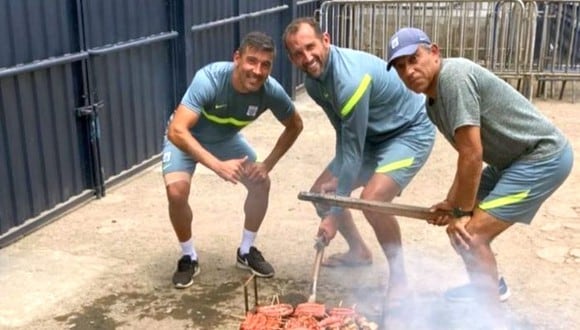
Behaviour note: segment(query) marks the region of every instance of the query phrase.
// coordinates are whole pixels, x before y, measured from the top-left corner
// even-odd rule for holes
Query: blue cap
[[[388,46],[388,62],[387,69],[390,70],[393,60],[400,57],[414,54],[417,50],[418,46],[422,44],[430,45],[431,41],[425,32],[416,28],[402,28],[395,33],[390,39]]]

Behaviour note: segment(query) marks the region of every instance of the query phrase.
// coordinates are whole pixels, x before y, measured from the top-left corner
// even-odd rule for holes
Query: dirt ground
[[[170,226],[160,169],[158,164],[109,191],[106,197],[89,203],[0,251],[0,329],[236,329],[244,313],[243,283],[249,275],[235,267],[235,252],[241,237],[244,189],[224,182],[205,169],[195,177],[190,200],[194,210],[195,245],[200,256],[201,273],[192,287],[184,290],[173,289],[171,279],[180,251]],[[580,205],[579,188],[580,116],[578,103],[536,102],[540,109],[561,127],[576,147],[576,165],[568,180],[544,205],[530,226],[516,225],[498,238],[493,245],[500,268],[514,294],[503,306],[515,329],[580,329]],[[285,302],[309,294],[314,256],[313,241],[318,221],[311,204],[297,200],[298,191],[307,190],[333,153],[334,135],[324,115],[305,94],[299,94],[296,104],[304,119],[305,129],[296,144],[271,173],[272,185],[270,207],[256,244],[277,269],[275,278],[258,281],[259,302],[268,304],[276,295]],[[400,218],[409,277],[415,293],[413,312],[408,321],[408,329],[477,329],[477,306],[446,303],[441,295],[447,288],[464,283],[467,278],[459,257],[452,251],[443,228],[430,226],[419,220]],[[353,306],[372,319],[378,319],[382,294],[388,275],[386,263],[372,232],[359,211],[354,211],[355,220],[374,253],[373,266],[355,269],[321,269],[317,298],[330,306]],[[454,172],[456,154],[439,135],[435,148],[427,164],[396,202],[428,206],[443,198]],[[265,155],[282,129],[268,113],[244,132],[260,154]],[[343,239],[336,239],[326,250],[327,255],[347,248]]]

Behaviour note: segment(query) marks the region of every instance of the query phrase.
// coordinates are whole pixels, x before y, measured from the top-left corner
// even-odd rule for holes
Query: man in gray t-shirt
[[[426,95],[428,116],[442,134],[458,152],[457,168],[453,182],[445,200],[435,205],[434,209],[450,210],[453,215],[430,221],[436,225],[446,225],[451,244],[464,260],[471,281],[470,285],[448,293],[448,298],[470,298],[480,300],[490,308],[491,315],[498,315],[499,307],[496,260],[490,246],[492,240],[516,222],[529,224],[542,203],[557,189],[570,173],[573,161],[572,148],[562,133],[525,98],[511,86],[484,68],[466,59],[456,58],[442,59],[438,48],[423,31],[413,28],[403,28],[392,36],[389,43],[389,68],[394,67],[407,87],[412,90]]]

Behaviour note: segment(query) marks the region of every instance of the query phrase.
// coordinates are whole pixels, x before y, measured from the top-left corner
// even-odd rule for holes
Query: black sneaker
[[[470,283],[462,286],[450,289],[446,291],[444,295],[447,301],[454,302],[461,302],[468,303],[474,301],[476,295],[473,288]],[[500,277],[498,281],[499,302],[506,302],[511,295],[511,292],[504,278]]]
[[[237,249],[237,261],[236,266],[239,268],[249,270],[254,274],[259,277],[269,278],[274,276],[274,270],[271,264],[265,260],[260,251],[256,247],[251,247],[248,253],[242,256],[240,254],[240,248]]]
[[[197,260],[192,260],[189,255],[184,255],[179,259],[177,269],[173,276],[173,283],[175,287],[180,289],[190,287],[193,283],[193,278],[200,273],[200,268]]]

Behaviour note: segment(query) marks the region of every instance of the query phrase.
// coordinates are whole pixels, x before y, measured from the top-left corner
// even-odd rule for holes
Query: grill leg
[[[257,306],[259,304],[258,299],[258,285],[257,278],[253,273],[252,278],[253,276],[254,292],[254,305]]]
[[[245,313],[246,315],[249,311],[248,296],[247,286],[245,285],[243,286],[244,296],[245,309]]]
[[[255,308],[258,304],[258,297],[257,280],[256,276],[253,274],[243,283],[244,301],[245,311],[246,315],[250,310],[249,305],[249,299],[248,286],[252,281],[254,288],[254,306]]]

